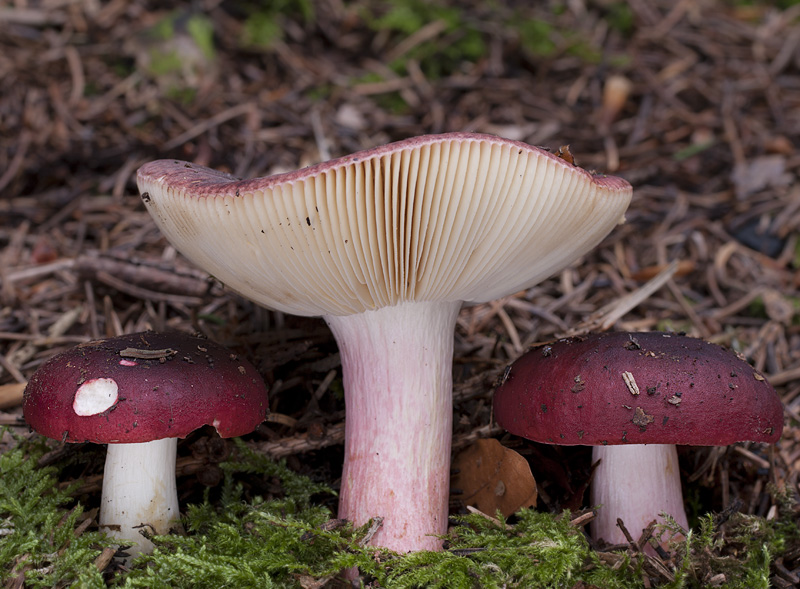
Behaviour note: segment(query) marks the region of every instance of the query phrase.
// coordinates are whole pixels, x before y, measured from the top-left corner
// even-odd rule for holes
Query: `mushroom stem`
[[[373,543],[400,552],[423,550],[441,550],[442,540],[434,536],[445,534],[447,529],[450,455],[452,432],[452,365],[454,328],[461,302],[406,303],[354,315],[325,317],[338,343],[342,359],[346,409],[345,453],[339,512],[340,516],[361,525],[377,515],[383,517],[383,525],[373,538]]]
[[[176,483],[176,460],[177,438],[168,438],[151,442],[119,444],[108,444],[104,473],[99,522],[100,529],[123,543],[135,543],[128,552],[134,557],[142,553],[150,553],[153,548],[152,542],[139,533],[142,528],[154,534],[167,534],[173,521],[179,517],[179,510]]]
[[[627,543],[626,538],[616,523],[619,517],[634,539],[638,540],[642,531],[655,519],[660,523],[665,523],[659,514],[666,513],[672,516],[684,529],[688,529],[688,522],[683,503],[680,474],[676,446],[672,444],[632,444],[593,446],[593,462],[601,461],[595,471],[591,491],[591,505],[600,506],[597,517],[592,523],[592,536],[612,544]],[[660,540],[663,545],[668,536],[662,535]]]

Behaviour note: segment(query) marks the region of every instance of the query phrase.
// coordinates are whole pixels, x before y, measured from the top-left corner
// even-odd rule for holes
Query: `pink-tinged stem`
[[[617,518],[621,519],[634,540],[638,540],[644,528],[655,519],[661,524],[665,521],[658,515],[663,512],[672,516],[684,529],[688,529],[688,522],[683,503],[680,474],[676,446],[669,444],[633,444],[623,445],[594,446],[593,451],[593,461],[602,460],[595,472],[591,492],[591,504],[599,507],[597,518],[592,523],[592,537],[613,544],[619,544],[627,541],[617,523]],[[661,538],[662,544],[670,537],[665,533]],[[658,531],[653,536],[658,537]]]
[[[346,408],[346,440],[339,515],[361,525],[377,515],[384,518],[382,527],[373,538],[372,543],[400,552],[441,549],[442,541],[434,536],[445,534],[447,529],[450,455],[452,431],[452,363],[454,328],[461,302],[436,303],[423,302],[403,304],[349,316],[325,316],[337,340],[342,358]]]

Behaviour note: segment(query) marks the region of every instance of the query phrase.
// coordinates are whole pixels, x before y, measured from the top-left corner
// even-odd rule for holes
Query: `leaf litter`
[[[255,14],[242,3],[176,3],[170,11],[145,1],[52,3],[28,0],[2,7],[0,131],[0,422],[13,428],[0,441],[6,454],[31,435],[20,419],[21,384],[51,355],[90,339],[146,329],[179,329],[206,335],[256,363],[271,390],[273,417],[244,442],[258,453],[285,459],[289,469],[335,489],[340,475],[344,418],[340,366],[335,343],[322,322],[261,309],[227,291],[176,253],[159,234],[137,196],[132,174],[146,160],[173,156],[248,177],[284,171],[412,135],[461,130],[495,133],[568,153],[583,167],[624,176],[636,189],[626,222],[584,259],[526,292],[461,310],[455,342],[454,451],[491,437],[528,459],[538,486],[537,510],[499,521],[494,513],[470,514],[454,495],[451,515],[474,518],[453,529],[453,559],[420,567],[419,585],[452,567],[481,579],[515,580],[498,552],[476,565],[489,531],[524,535],[532,519],[570,509],[577,533],[592,517],[585,493],[592,470],[586,449],[543,446],[503,434],[491,420],[491,390],[509,363],[532,344],[595,329],[683,331],[733,348],[767,376],[785,402],[787,428],[776,447],[683,448],[681,463],[695,534],[667,555],[645,556],[635,530],[629,546],[578,548],[563,527],[559,536],[579,557],[579,569],[628,571],[635,585],[615,585],[609,576],[600,586],[794,586],[800,572],[797,498],[800,468],[800,271],[800,188],[795,180],[800,166],[800,77],[798,7],[795,3],[657,2],[484,3],[291,1]],[[79,538],[93,530],[102,462],[89,448],[51,447],[61,489],[72,489],[64,518]],[[178,465],[184,505],[233,498],[220,466],[233,449],[203,432],[181,443]],[[2,577],[6,586],[36,585],[32,571],[45,570],[20,551]],[[280,480],[238,478],[243,498],[284,495]],[[335,495],[321,494],[316,523],[335,514]],[[388,557],[373,556],[364,580],[375,584]],[[93,554],[111,579],[112,566],[98,543]],[[301,586],[332,572],[298,571]],[[529,558],[565,565],[552,550]],[[198,508],[192,521],[210,520],[212,509]]]

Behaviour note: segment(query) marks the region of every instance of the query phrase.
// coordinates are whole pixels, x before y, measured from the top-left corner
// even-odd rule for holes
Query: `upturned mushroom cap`
[[[368,150],[286,174],[246,180],[185,162],[165,159],[149,163],[138,170],[138,185],[145,204],[163,233],[185,256],[242,295],[267,307],[299,315],[348,315],[411,301],[488,301],[532,286],[591,249],[622,219],[631,197],[632,187],[621,178],[591,174],[542,149],[488,135],[453,133],[418,137]]]
[[[85,343],[51,358],[37,370],[26,387],[24,399],[24,416],[29,425],[42,435],[67,442],[136,443],[185,436],[203,425],[213,425],[223,438],[249,433],[265,419],[268,408],[266,386],[252,365],[213,342],[179,333],[143,332]]]
[[[494,393],[494,414],[498,423],[509,432],[534,441],[567,445],[648,444],[725,445],[741,441],[774,442],[780,438],[783,424],[783,411],[780,399],[763,375],[733,353],[717,345],[686,336],[660,332],[632,333],[616,332],[564,339],[535,347],[512,364],[504,381]]]

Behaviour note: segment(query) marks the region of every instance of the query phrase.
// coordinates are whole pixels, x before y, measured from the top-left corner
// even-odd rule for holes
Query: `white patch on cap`
[[[119,365],[129,367],[136,366],[139,364],[138,363],[131,360],[123,359],[119,361]]]
[[[113,379],[107,378],[96,378],[84,382],[76,391],[73,403],[73,409],[78,416],[91,416],[104,412],[115,404],[118,399],[118,385]]]

